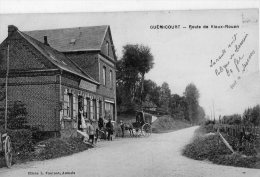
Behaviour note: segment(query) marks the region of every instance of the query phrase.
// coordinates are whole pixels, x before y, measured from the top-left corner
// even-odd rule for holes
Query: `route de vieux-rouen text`
[[[229,25],[225,24],[227,25],[189,25],[185,26],[177,25],[150,25],[150,29],[191,29],[189,30],[198,29],[235,29],[239,28],[239,25]]]

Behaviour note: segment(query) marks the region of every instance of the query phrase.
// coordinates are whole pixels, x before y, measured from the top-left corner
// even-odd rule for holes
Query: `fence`
[[[254,153],[255,153],[254,149],[259,149],[260,147],[260,127],[258,126],[253,126],[237,125],[217,124],[214,125],[214,130],[224,134],[229,135],[226,137],[230,145],[236,150],[243,151],[245,155],[250,155]]]
[[[217,130],[219,129],[220,132],[223,132],[229,135],[230,136],[237,137],[241,136],[242,133],[246,134],[250,134],[256,137],[259,137],[260,133],[260,127],[258,126],[253,126],[237,125],[220,124],[215,124],[214,129]]]

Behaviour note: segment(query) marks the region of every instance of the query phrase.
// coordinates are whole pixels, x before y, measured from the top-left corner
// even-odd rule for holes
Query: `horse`
[[[134,135],[133,132],[133,124],[129,123],[124,123],[124,129],[129,131],[131,137],[132,136]]]

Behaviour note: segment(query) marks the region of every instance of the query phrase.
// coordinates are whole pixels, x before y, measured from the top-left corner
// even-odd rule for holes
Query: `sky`
[[[259,24],[258,20],[259,13],[257,9],[241,9],[239,10],[198,10],[126,12],[88,13],[32,14],[16,14],[0,15],[0,43],[7,37],[7,26],[11,24],[17,26],[20,31],[50,29],[90,26],[103,25],[110,25],[117,56],[119,60],[122,55],[122,47],[127,44],[142,44],[150,47],[154,58],[154,67],[145,77],[154,81],[159,85],[166,81],[169,85],[172,93],[182,95],[186,86],[190,83],[194,83],[200,92],[200,104],[210,116],[214,106],[215,116],[237,113],[243,113],[244,109],[260,103],[259,50]],[[150,29],[157,25],[169,25],[173,27],[179,24],[179,28],[171,29]],[[240,26],[237,28],[211,28],[211,25],[222,26],[220,25]],[[190,29],[190,25],[194,27],[198,26],[202,27]],[[224,67],[227,64],[229,75]],[[211,67],[211,61],[216,63]],[[203,28],[206,24],[209,28]],[[238,63],[236,68],[235,61]]]

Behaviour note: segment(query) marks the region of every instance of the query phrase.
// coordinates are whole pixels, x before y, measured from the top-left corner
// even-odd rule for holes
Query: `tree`
[[[130,44],[123,47],[123,55],[122,60],[125,64],[125,67],[128,68],[132,68],[138,72],[141,76],[140,97],[141,101],[143,99],[142,95],[143,91],[144,78],[146,73],[148,73],[153,66],[154,65],[153,60],[154,59],[149,47],[147,46],[135,44],[136,45],[130,45]]]
[[[160,89],[160,88],[156,83],[151,80],[144,80],[144,86],[143,95],[143,99],[148,97],[149,97],[149,100],[155,104],[157,105],[155,106],[159,106]],[[141,100],[143,101],[145,100]]]
[[[204,122],[206,119],[205,115],[206,116],[204,109],[202,108],[204,107],[198,106],[198,111],[197,109],[198,113],[197,118],[197,122],[200,123]]]
[[[192,83],[190,83],[185,89],[184,96],[185,96],[188,107],[188,110],[189,120],[193,122],[197,122],[198,120],[198,114],[199,98],[199,92],[195,85]]]
[[[242,118],[241,119],[241,115],[237,114],[234,114],[232,115],[227,115],[223,116],[223,120],[225,124],[233,125],[236,124],[238,125],[241,124]]]
[[[153,66],[153,57],[150,51],[150,48],[146,46],[135,44],[137,45],[129,45],[131,44],[123,46],[123,55],[121,60],[117,61],[116,68],[117,66],[117,82],[116,80],[117,88],[117,101],[119,107],[124,107],[127,109],[133,109],[145,99],[143,95],[144,79],[145,74],[150,71]]]
[[[134,67],[128,66],[127,65],[125,61],[125,60],[121,59],[123,60],[119,60],[116,65],[117,69],[116,84],[117,84],[118,98],[120,98],[120,97],[125,101],[132,103],[134,102],[136,95],[136,90],[138,89],[139,81],[140,83],[140,78],[138,74],[138,72]]]
[[[257,105],[252,108],[249,108],[244,111],[243,116],[243,123],[246,124],[252,124],[256,126],[259,126],[260,124],[260,105]]]
[[[185,98],[186,97],[180,96],[177,94],[173,94],[172,96],[171,94],[169,106],[171,116],[179,119],[188,119],[187,110],[187,104]]]
[[[169,113],[169,106],[171,94],[171,89],[170,91],[169,84],[167,82],[163,82],[163,83],[160,90],[160,103],[159,103],[161,108],[166,112]]]

